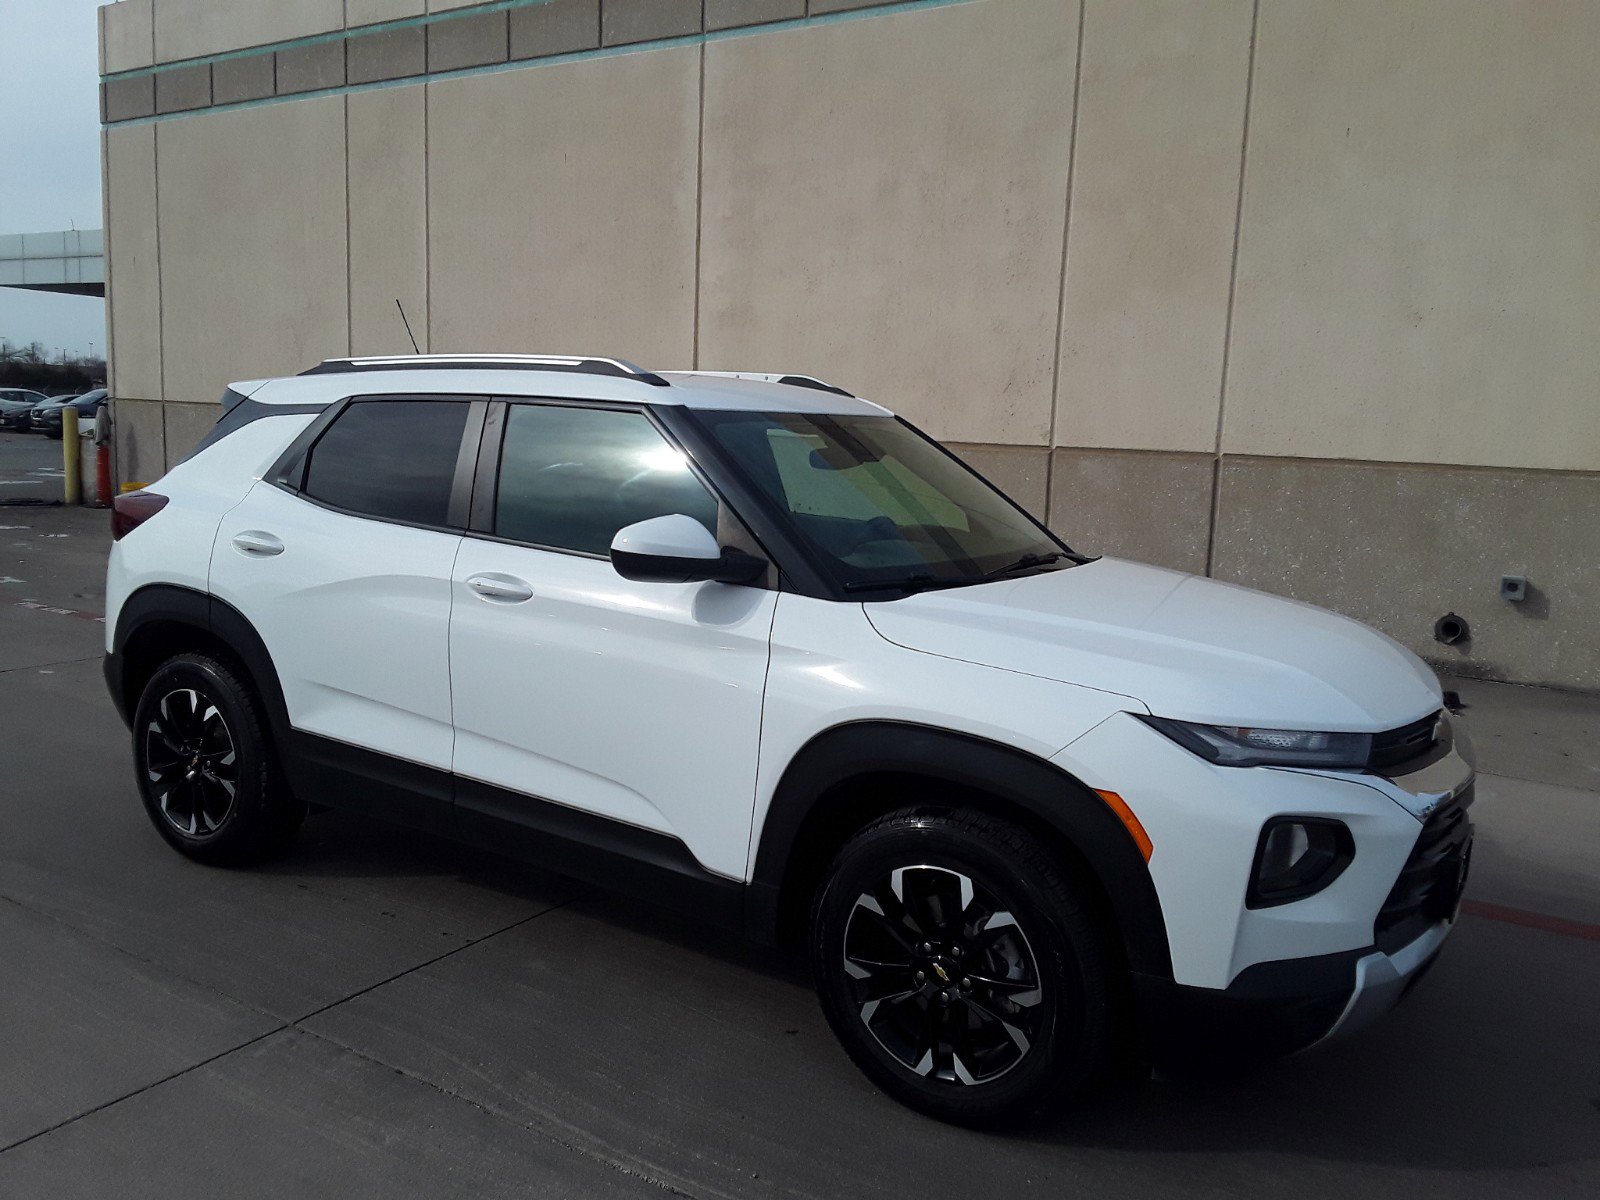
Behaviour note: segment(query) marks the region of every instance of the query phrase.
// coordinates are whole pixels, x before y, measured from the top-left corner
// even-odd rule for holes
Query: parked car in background
[[[93,420],[95,415],[108,401],[108,391],[102,388],[74,397],[64,397],[35,408],[31,416],[31,429],[58,440],[63,436],[63,414],[69,406],[78,412],[80,423]]]
[[[28,430],[30,411],[36,406],[48,402],[48,398],[37,392],[28,389],[10,388],[0,388],[0,429],[19,431]]]

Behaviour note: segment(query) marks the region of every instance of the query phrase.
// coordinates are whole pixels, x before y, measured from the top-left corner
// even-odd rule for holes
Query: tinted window
[[[340,508],[383,519],[438,526],[447,524],[450,496],[469,405],[465,402],[413,401],[356,402],[348,407],[318,440],[311,452],[304,489],[307,495]]]
[[[512,405],[508,413],[497,500],[496,532],[499,536],[549,547],[605,555],[618,529],[649,518],[676,513],[696,517],[715,535],[717,524],[717,503],[693,474],[686,459],[641,412],[531,405]]]

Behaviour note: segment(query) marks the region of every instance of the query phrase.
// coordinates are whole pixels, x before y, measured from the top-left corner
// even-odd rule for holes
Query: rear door
[[[264,640],[280,678],[291,724],[302,733],[448,773],[452,754],[448,637],[452,572],[467,511],[465,496],[485,404],[462,396],[355,399],[309,429],[293,469],[282,480],[262,479],[222,521],[212,557],[211,591],[243,613]]]
[[[715,498],[681,451],[642,409],[513,401],[490,415],[473,524],[456,561],[450,651],[456,729],[457,812],[464,829],[485,841],[549,823],[551,803],[672,839],[652,844],[669,856],[684,850],[711,872],[742,879],[746,863],[769,641],[777,592],[762,585],[634,583],[616,573],[607,555],[617,529],[653,517],[679,512],[703,521],[723,545],[759,551],[729,510]]]

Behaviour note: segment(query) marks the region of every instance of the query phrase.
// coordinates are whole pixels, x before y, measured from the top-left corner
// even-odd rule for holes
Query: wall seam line
[[[1233,235],[1224,329],[1212,469],[1212,484],[1205,556],[1205,575],[1213,575],[1221,495],[1221,473],[1223,462],[1223,445],[1236,297],[1251,110],[1259,25],[1260,0],[1253,0],[1244,101]]]
[[[425,326],[423,344],[426,353],[433,353],[433,316],[431,229],[431,85],[423,85],[423,122],[424,160],[423,164],[424,212],[424,320]]]
[[[1079,0],[1071,120],[1069,132],[1069,150],[1063,210],[1063,225],[1058,295],[1058,306],[1052,367],[1052,382],[1046,453],[1045,488],[1045,525],[1050,525],[1054,495],[1054,451],[1056,442],[1062,371],[1061,360],[1064,326],[1066,279],[1081,97],[1083,53],[1087,0]]]
[[[699,57],[699,104],[698,119],[693,296],[691,369],[700,370],[701,304],[702,284],[703,222],[706,90],[707,57],[705,44],[701,43]],[[704,19],[704,3],[702,3],[702,23]]]
[[[355,353],[353,331],[353,259],[351,181],[350,95],[343,97],[343,116],[344,138],[343,154],[344,164],[344,203],[346,230],[346,308],[347,324],[346,355],[353,357]]]
[[[106,330],[105,358],[106,362],[106,382],[109,396],[114,400],[116,396],[115,364],[112,348],[114,344],[114,325],[112,301],[115,287],[112,268],[113,258],[111,219],[111,202],[110,140],[108,131],[101,130],[102,188],[102,248],[105,289],[104,311]],[[120,466],[114,460],[113,467],[115,473],[120,473]],[[104,10],[100,12],[102,27]]]
[[[157,294],[158,354],[159,366],[158,375],[161,409],[161,464],[163,474],[167,468],[167,447],[165,415],[168,395],[165,349],[165,299],[161,212],[160,155],[161,130],[157,127],[152,129],[152,157]]]

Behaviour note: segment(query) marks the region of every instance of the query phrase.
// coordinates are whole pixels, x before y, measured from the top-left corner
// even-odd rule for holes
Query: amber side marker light
[[[1148,835],[1136,815],[1121,796],[1115,792],[1097,789],[1096,792],[1121,821],[1135,841],[1144,860],[1148,863],[1152,857],[1153,845]]]

